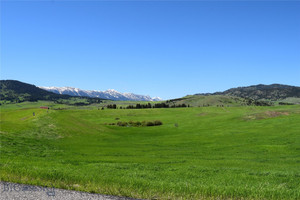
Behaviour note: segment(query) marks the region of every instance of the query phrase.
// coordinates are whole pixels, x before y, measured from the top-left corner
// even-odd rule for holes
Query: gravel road
[[[0,182],[0,200],[133,200],[132,198],[128,198],[96,194],[67,190],[37,186],[20,184],[5,182]]]

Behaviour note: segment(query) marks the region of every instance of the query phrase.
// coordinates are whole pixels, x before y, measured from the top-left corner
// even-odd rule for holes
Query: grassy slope
[[[1,163],[0,174],[1,180],[43,185],[116,195],[129,196],[139,198],[197,198],[204,197],[241,198],[300,199],[300,135],[300,106],[254,107],[240,107],[220,108],[214,107],[163,109],[125,110],[85,110],[72,108],[68,110],[50,110],[49,113],[38,106],[48,104],[45,102],[8,105],[1,107]],[[102,125],[105,123],[116,122],[116,116],[122,121],[153,120],[158,119],[163,121],[164,125],[155,127],[119,127]],[[37,113],[35,117],[31,116],[33,112]],[[280,111],[282,115],[276,116]],[[178,127],[173,126],[178,122]]]
[[[175,103],[176,105],[180,104],[184,104],[189,105],[194,107],[203,106],[208,106],[206,105],[215,106],[219,105],[230,106],[240,106],[245,104],[244,99],[242,98],[229,96],[223,95],[206,95],[208,96],[200,95],[191,95],[184,97],[174,101],[171,103],[169,104]]]
[[[277,101],[279,102],[283,102],[287,103],[300,104],[300,98],[292,97],[287,98],[282,100]]]

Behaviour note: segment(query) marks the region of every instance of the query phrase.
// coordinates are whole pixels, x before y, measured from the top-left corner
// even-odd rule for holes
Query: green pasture
[[[300,105],[263,107],[200,107],[157,109],[135,109],[97,110],[98,106],[66,106],[61,110],[53,110],[64,105],[40,101],[35,103],[6,104],[1,106],[0,137],[1,141],[0,152],[0,179],[4,181],[32,184],[107,194],[149,199],[300,199]],[[159,120],[163,122],[162,126],[129,127],[111,126],[106,124],[121,121],[150,121]],[[39,106],[50,106],[50,110],[40,109]]]

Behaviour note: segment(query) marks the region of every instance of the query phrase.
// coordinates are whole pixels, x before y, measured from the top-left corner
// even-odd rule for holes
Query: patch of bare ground
[[[22,108],[19,110],[29,110],[33,108],[31,108]]]
[[[285,112],[281,111],[282,112],[274,111],[264,111],[266,112],[251,114],[244,117],[245,120],[258,120],[263,119],[274,118],[280,116],[288,116],[289,114],[289,112]]]
[[[270,117],[276,117],[282,115],[288,116],[290,114],[287,112],[282,112],[270,111],[266,111],[265,114]]]

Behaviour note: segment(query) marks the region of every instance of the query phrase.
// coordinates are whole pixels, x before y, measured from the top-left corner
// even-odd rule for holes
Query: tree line
[[[122,109],[141,109],[158,108],[171,108],[186,107],[190,107],[189,103],[188,105],[184,104],[180,104],[174,105],[176,104],[171,105],[164,103],[157,103],[152,105],[151,103],[145,104],[139,104],[139,103],[135,105],[121,106],[119,108]],[[106,106],[109,109],[116,109],[118,108],[117,106],[116,104],[110,104]],[[103,106],[102,109],[104,109]]]

